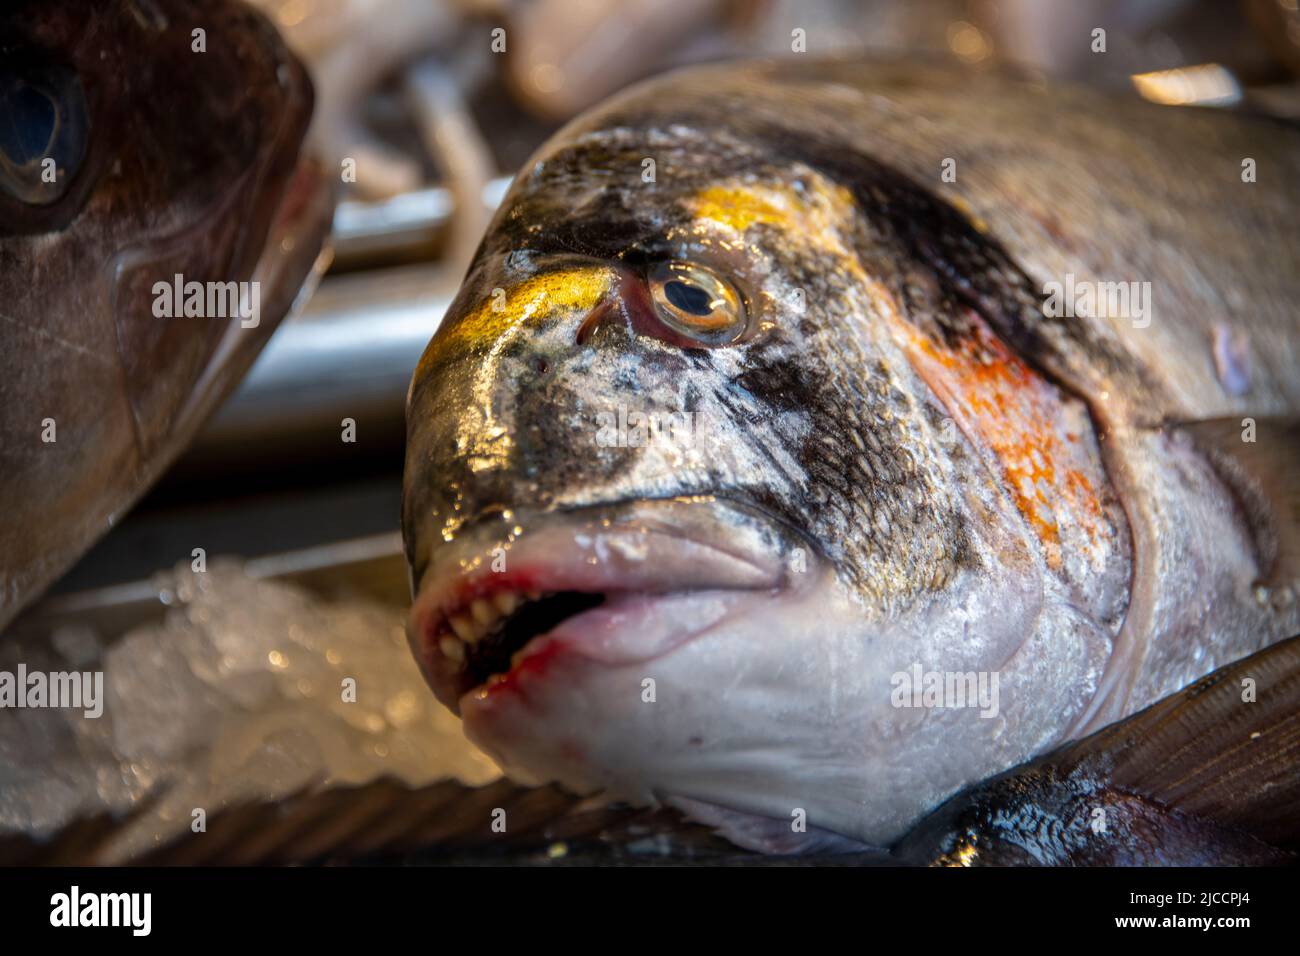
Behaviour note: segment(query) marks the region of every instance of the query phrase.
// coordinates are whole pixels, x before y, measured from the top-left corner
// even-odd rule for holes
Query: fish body
[[[100,537],[162,472],[243,373],[316,269],[330,220],[330,188],[315,162],[300,149],[312,111],[312,89],[307,75],[263,17],[238,3],[176,0],[116,0],[112,3],[18,2],[0,12],[0,385],[0,494],[8,504],[0,529],[0,628]]]
[[[1300,638],[1290,638],[1224,667],[1135,715],[957,794],[915,826],[892,850],[892,859],[908,864],[942,866],[1065,865],[1078,866],[1191,865],[1294,865],[1300,845],[1300,778],[1292,753],[1300,736]]]
[[[886,847],[953,792],[1125,717],[1298,629],[1281,518],[1223,458],[1223,422],[1289,422],[1300,408],[1300,340],[1296,325],[1300,134],[1282,125],[1229,114],[1174,109],[935,65],[800,61],[732,64],[682,71],[634,88],[569,124],[521,171],[411,383],[402,522],[416,592],[410,638],[436,694],[461,714],[467,734],[517,777],[686,807],[748,845],[777,850],[840,839]]]

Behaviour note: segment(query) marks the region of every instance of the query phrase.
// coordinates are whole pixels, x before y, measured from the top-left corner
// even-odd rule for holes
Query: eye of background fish
[[[80,166],[86,150],[88,129],[85,97],[76,75],[60,68],[20,71],[9,68],[0,71],[0,190],[26,204],[48,205],[62,198]],[[42,177],[48,158],[54,161],[57,177],[53,183]]]
[[[673,261],[657,264],[648,274],[651,296],[660,319],[675,331],[703,345],[726,345],[739,337],[746,327],[746,314],[740,295],[730,283],[715,273],[697,264]]]

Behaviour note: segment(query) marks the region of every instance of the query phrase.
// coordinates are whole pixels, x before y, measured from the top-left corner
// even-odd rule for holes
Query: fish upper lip
[[[452,548],[427,569],[409,618],[408,635],[412,650],[435,696],[458,715],[463,698],[506,682],[525,662],[557,642],[593,660],[612,664],[660,657],[706,628],[688,628],[633,650],[622,645],[614,651],[584,639],[583,622],[618,609],[694,593],[773,592],[788,586],[784,560],[778,552],[738,541],[714,542],[703,539],[703,528],[685,528],[655,511],[610,514],[606,509],[588,508],[577,511],[540,515],[524,521],[536,527],[510,542],[506,525],[496,534],[480,532],[464,544]],[[531,637],[513,658],[509,672],[479,684],[439,646],[444,638],[457,640],[457,630],[491,627],[494,618],[506,619],[524,601],[558,592],[601,595],[609,605],[584,610]],[[493,555],[506,554],[505,568],[493,570]]]

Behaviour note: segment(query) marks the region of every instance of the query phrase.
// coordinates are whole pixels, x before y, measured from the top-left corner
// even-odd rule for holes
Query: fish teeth
[[[493,603],[483,598],[472,601],[471,612],[476,623],[481,627],[494,623],[499,616]]]
[[[479,638],[479,633],[471,618],[464,615],[452,615],[449,619],[450,626],[457,636],[466,643],[475,643]]]
[[[459,613],[447,615],[447,627],[451,630],[441,633],[438,644],[445,656],[463,666],[467,657],[468,649],[494,631],[502,619],[511,615],[526,601],[540,599],[542,592],[538,591],[517,592],[509,591],[500,591],[473,600]]]

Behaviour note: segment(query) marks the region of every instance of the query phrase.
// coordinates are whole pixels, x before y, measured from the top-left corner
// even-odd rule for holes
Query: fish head
[[[100,4],[33,0],[8,4],[0,12],[0,367],[6,397],[0,423],[5,458],[0,487],[19,512],[0,534],[0,625],[102,534],[176,456],[218,402],[232,389],[317,268],[333,207],[329,179],[304,144],[314,103],[310,79],[263,16],[242,3],[175,0],[121,0]]]
[[[121,358],[125,394],[145,456],[164,444],[202,386],[219,373],[219,360],[231,352],[248,354],[268,336],[301,284],[328,224],[328,183],[303,146],[315,99],[309,77],[262,14],[239,2],[196,3],[185,0],[119,0],[90,9],[73,2],[20,2],[4,10],[0,94],[7,122],[0,140],[0,245],[6,313],[17,323],[37,323],[52,335],[92,351],[108,346]],[[222,283],[222,315],[202,301],[203,314],[160,315],[159,296]],[[225,282],[258,282],[227,303]]]
[[[1105,628],[1052,590],[1053,564],[1070,563],[1035,527],[1034,488],[1012,488],[972,415],[1007,390],[1003,413],[1031,432],[1057,427],[1016,406],[1037,383],[1009,354],[976,351],[976,318],[944,296],[937,277],[899,247],[868,192],[900,188],[883,174],[863,181],[726,127],[630,121],[625,116],[564,132],[516,180],[449,312],[421,359],[409,392],[403,528],[417,597],[410,622],[411,643],[437,696],[462,716],[467,734],[514,775],[642,801],[676,800],[789,823],[805,813],[808,825],[879,844],[944,795],[1040,746],[1085,699],[1106,657]],[[924,709],[899,693],[919,669],[976,675],[992,699],[961,709]],[[1059,667],[1080,683],[1053,700],[1007,678]],[[971,327],[959,343],[917,316],[960,312]],[[1060,647],[1041,647],[1045,633],[1060,634]]]

